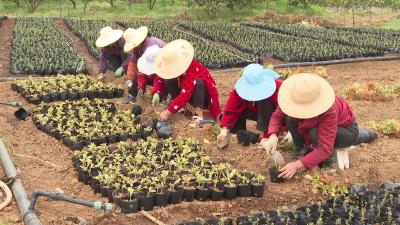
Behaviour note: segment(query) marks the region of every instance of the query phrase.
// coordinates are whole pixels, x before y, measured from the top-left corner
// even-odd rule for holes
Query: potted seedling
[[[241,197],[250,197],[251,195],[251,191],[250,178],[244,175],[239,173],[238,176],[238,196]]]
[[[160,179],[156,184],[156,205],[163,207],[167,205],[171,193],[166,188],[168,176],[168,171],[164,170],[165,171],[162,171],[160,175]]]
[[[219,185],[220,179],[216,178],[212,180],[213,185],[210,189],[211,193],[210,194],[210,199],[213,201],[219,201],[223,200],[224,193],[223,189],[221,189]]]
[[[173,181],[173,183],[168,183],[169,187],[168,190],[171,194],[169,199],[169,203],[172,204],[177,204],[181,202],[183,197],[184,190],[182,186],[181,185],[181,179],[177,178]]]
[[[264,193],[265,185],[265,177],[260,174],[259,175],[252,179],[250,183],[251,187],[251,196],[254,197],[262,197]]]
[[[196,184],[197,190],[195,196],[196,200],[203,201],[207,201],[208,197],[209,199],[210,192],[209,185],[210,179],[208,178],[204,175],[199,172],[196,175]]]
[[[120,206],[123,213],[134,213],[139,211],[139,206],[138,199],[135,198],[133,194],[135,191],[136,190],[132,187],[127,187],[126,190],[127,191],[126,196],[124,196],[121,200]]]
[[[275,154],[272,155],[270,161],[273,166],[269,169],[270,176],[272,184],[273,183],[283,183],[284,181],[284,179],[280,177],[278,177],[280,173],[280,169],[282,168],[284,164],[284,160],[282,155],[280,152],[276,151]]]
[[[235,181],[236,173],[237,173],[235,169],[234,170],[228,171],[225,176],[226,180],[226,184],[224,186],[224,198],[228,200],[236,199],[238,191],[237,186]]]
[[[193,180],[194,179],[192,175],[188,174],[182,176],[182,184],[184,189],[183,198],[184,200],[188,202],[192,202],[193,201],[195,196],[196,188],[194,187]]]

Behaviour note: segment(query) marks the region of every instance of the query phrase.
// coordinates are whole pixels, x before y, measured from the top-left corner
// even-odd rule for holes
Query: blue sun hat
[[[259,101],[268,98],[273,95],[276,89],[276,85],[275,80],[280,77],[277,73],[269,69],[265,69],[262,65],[258,64],[250,64],[244,68],[241,78],[235,83],[235,88],[239,96],[244,99],[248,101]]]

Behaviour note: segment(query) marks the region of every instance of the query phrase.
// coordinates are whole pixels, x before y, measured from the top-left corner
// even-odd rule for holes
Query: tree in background
[[[30,13],[34,13],[43,1],[44,0],[26,0],[28,12]]]
[[[20,5],[20,0],[8,0],[16,4],[18,8]]]
[[[76,0],[69,0],[73,6],[74,9],[76,9]]]
[[[83,13],[85,13],[88,5],[92,0],[82,0],[83,4],[84,4],[84,8]]]
[[[156,1],[157,0],[148,0],[148,5],[149,9],[153,9],[155,5]]]
[[[353,28],[355,25],[355,14],[357,11],[357,10],[361,8],[365,0],[344,0],[344,8],[350,10],[352,14],[352,22]]]
[[[112,8],[114,5],[114,0],[105,0],[105,2],[109,3]]]

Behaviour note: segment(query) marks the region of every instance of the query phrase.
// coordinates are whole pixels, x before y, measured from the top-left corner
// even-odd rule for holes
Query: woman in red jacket
[[[281,85],[281,81],[277,80],[279,78],[279,74],[269,69],[265,69],[262,65],[256,64],[250,64],[244,68],[241,78],[236,82],[235,87],[231,92],[225,107],[222,119],[220,125],[222,129],[217,138],[219,148],[225,148],[229,143],[229,131],[235,133],[239,130],[246,130],[246,120],[250,120],[257,121],[257,129],[258,129],[264,132],[262,143],[266,141],[269,136],[267,130],[270,118],[272,114],[275,110],[278,104],[277,98],[279,89]]]
[[[352,146],[362,142],[370,142],[376,139],[376,133],[368,130],[359,130],[353,112],[347,102],[341,98],[336,96],[333,89],[327,81],[319,76],[311,74],[298,74],[292,76],[283,82],[278,95],[279,108],[272,115],[267,133],[271,134],[264,147],[271,156],[276,150],[281,124],[285,121],[292,136],[297,151],[305,153],[299,160],[289,163],[281,169],[279,176],[285,178],[289,179],[295,175],[297,171],[303,168],[312,168],[327,160],[332,155],[334,147],[343,148]]]
[[[216,84],[207,68],[203,66],[200,62],[194,59],[194,51],[193,47],[188,41],[180,39],[171,42],[165,46],[157,56],[155,61],[156,69],[155,73],[164,80],[155,80],[153,91],[154,94],[160,94],[162,89],[166,90],[165,92],[170,94],[173,100],[172,101],[165,111],[160,114],[160,120],[167,121],[171,114],[177,113],[182,107],[193,108],[204,110],[210,110],[211,115],[215,119],[220,116],[221,112]]]

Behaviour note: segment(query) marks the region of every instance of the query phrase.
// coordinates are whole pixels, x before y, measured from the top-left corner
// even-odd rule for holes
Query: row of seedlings
[[[302,37],[317,40],[331,41],[347,45],[358,47],[362,47],[368,50],[365,56],[373,56],[379,53],[383,53],[385,51],[396,51],[400,50],[400,35],[392,35],[386,32],[380,31],[376,31],[376,33],[372,33],[372,31],[366,32],[359,28],[358,31],[347,29],[326,28],[320,27],[308,27],[297,24],[280,24],[258,23],[243,23],[244,26],[254,27],[266,30],[298,37]]]
[[[128,27],[137,28],[141,26],[147,26],[152,36],[160,38],[166,42],[169,42],[178,39],[183,39],[187,40],[192,43],[195,49],[195,58],[202,62],[206,67],[213,69],[223,68],[240,67],[244,66],[256,61],[256,60],[252,55],[239,51],[235,49],[231,49],[218,45],[209,42],[196,36],[186,33],[175,28],[171,26],[166,22],[162,21],[136,20],[134,21],[130,21],[116,22],[119,24],[127,28]]]
[[[61,74],[74,74],[87,73],[87,69],[82,58],[76,53],[70,44],[72,42],[58,27],[51,18],[17,18],[13,33],[13,38],[10,57],[11,57],[11,65],[10,69],[12,73],[23,74],[38,74],[42,75]]]
[[[177,204],[183,201],[191,202],[195,200],[204,201],[210,200],[214,201],[229,200],[239,197],[260,197],[264,195],[265,179],[262,175],[255,176],[252,172],[233,170],[230,164],[220,163],[213,163],[197,142],[191,139],[172,139],[158,140],[150,137],[146,140],[142,139],[135,142],[121,142],[116,145],[103,145],[97,146],[93,144],[81,151],[75,151],[73,161],[78,173],[78,179],[86,184],[90,184],[94,191],[100,193],[105,197],[119,205],[124,213],[132,213],[142,209],[151,210],[155,206],[163,207],[169,204]]]
[[[95,43],[97,39],[99,36],[99,32],[103,27],[108,26],[112,26],[115,30],[116,28],[112,21],[100,20],[92,20],[64,19],[64,21],[68,28],[77,36],[83,41],[90,54],[94,57],[98,59],[100,56],[100,50],[96,47]]]
[[[213,23],[203,22],[184,22],[180,25],[210,39],[224,42],[244,51],[262,56],[273,57],[288,62],[307,62],[324,61],[358,57],[383,54],[375,49],[341,44],[333,41],[327,41],[323,39],[316,40],[307,38],[303,38],[277,33],[270,31],[251,27],[232,24]]]
[[[106,84],[82,74],[78,75],[69,75],[45,78],[39,78],[35,79],[31,77],[25,80],[20,80],[15,83],[11,84],[12,90],[20,93],[30,104],[38,104],[41,102],[46,102],[72,100],[87,98],[91,99],[100,98],[105,98],[109,99],[123,97],[124,91],[122,88],[112,84]]]
[[[378,191],[371,191],[367,189],[365,185],[356,185],[350,189],[350,195],[346,195],[336,196],[328,200],[323,204],[315,204],[307,206],[298,207],[295,211],[276,211],[272,210],[268,211],[255,212],[248,215],[241,215],[236,218],[236,225],[308,225],[312,224],[317,225],[373,225],[377,224],[388,225],[395,225],[400,224],[400,184],[384,183]],[[205,221],[204,220],[190,221],[178,225],[218,225],[222,224],[227,225],[233,224],[231,219],[215,218]]]
[[[129,139],[136,140],[142,138],[146,138],[152,134],[153,128],[138,124],[141,117],[137,117],[129,111],[122,111],[116,110],[116,106],[111,101],[100,99],[90,100],[85,98],[80,100],[60,102],[53,104],[47,104],[43,103],[36,107],[32,119],[34,123],[39,129],[61,141],[67,146],[75,150],[80,150],[85,146],[93,143],[97,145],[113,143],[120,141],[125,141]]]

